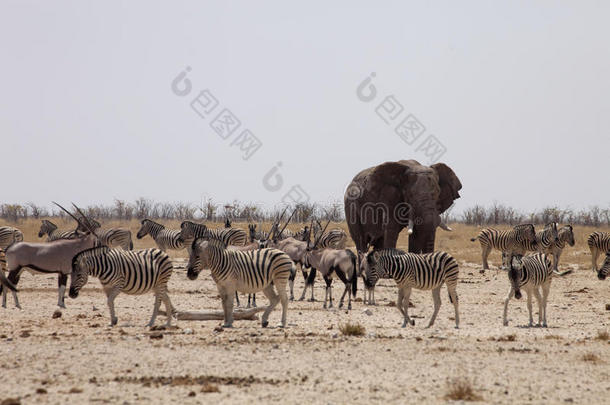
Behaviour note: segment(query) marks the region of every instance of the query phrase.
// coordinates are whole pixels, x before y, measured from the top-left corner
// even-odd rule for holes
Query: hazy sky
[[[432,134],[446,150],[439,160],[450,165],[464,184],[456,209],[495,201],[529,211],[550,204],[576,208],[610,204],[607,159],[610,148],[610,44],[610,2],[446,2],[301,2],[170,2],[155,5],[150,2],[0,2],[1,91],[0,96],[0,126],[3,173],[0,202],[27,202],[74,201],[84,205],[143,196],[162,201],[199,201],[206,196],[223,203],[234,199],[271,204],[278,202],[297,184],[315,201],[342,200],[345,187],[359,170],[385,161],[414,158],[426,163],[430,160],[420,148]],[[411,113],[426,129],[410,146],[394,132],[396,126]],[[226,107],[241,124],[234,132],[215,131],[210,124]],[[377,96],[368,103],[357,97],[357,86],[372,73]],[[172,82],[188,66],[191,92],[183,97],[172,92]],[[403,111],[397,105],[386,123],[375,111],[388,95],[401,104]],[[240,147],[252,134],[263,144],[247,161]],[[281,167],[263,185],[263,177],[280,161]],[[199,110],[211,109],[203,118],[190,106],[194,99]]]

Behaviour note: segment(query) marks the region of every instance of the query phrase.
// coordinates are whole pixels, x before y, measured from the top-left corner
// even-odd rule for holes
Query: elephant
[[[399,233],[407,226],[409,235],[409,252],[418,253],[429,253],[434,251],[436,228],[439,226],[446,230],[452,230],[441,223],[440,215],[447,210],[459,196],[459,191],[462,187],[461,182],[450,167],[443,163],[437,163],[430,166],[425,166],[414,160],[402,160],[395,162],[388,162],[363,170],[355,176],[346,190],[344,198],[346,220],[350,234],[355,243],[357,251],[365,253],[371,246],[375,249],[395,248]]]

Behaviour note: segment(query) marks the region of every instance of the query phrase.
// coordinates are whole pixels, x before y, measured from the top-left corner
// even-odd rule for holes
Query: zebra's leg
[[[279,295],[280,302],[282,306],[281,328],[285,328],[286,327],[286,323],[288,307],[288,298],[285,289],[285,285],[282,285],[282,283],[275,283],[277,291]]]
[[[403,327],[406,327],[407,322],[411,324],[413,326],[415,325],[415,321],[409,317],[408,312],[410,294],[412,289],[411,287],[405,287],[404,297],[401,304],[404,311],[404,318]]]
[[[562,251],[563,250],[558,248],[554,250],[554,271],[557,272],[558,272],[558,265]]]
[[[527,290],[526,288],[527,298],[527,304],[529,316],[529,325],[527,326],[532,327],[533,325],[532,306],[532,294],[533,296],[532,288],[528,288]]]
[[[147,323],[148,328],[153,326],[158,313],[162,298],[160,292],[156,290],[155,295],[155,299],[154,303],[152,316],[148,324]],[[168,313],[168,318],[171,319],[171,313]]]
[[[513,297],[514,293],[514,289],[511,287],[507,297],[505,300],[504,306],[503,317],[503,324],[504,326],[508,326],[507,313],[508,304],[510,299]]]
[[[2,307],[5,308],[6,308],[7,294],[6,290],[7,290],[4,286],[0,285],[0,290],[2,294]]]
[[[542,327],[543,310],[542,303],[542,297],[540,293],[539,287],[535,287],[533,291],[537,301],[538,305],[538,310],[539,320],[537,325],[535,326]]]
[[[171,326],[171,323],[173,315],[175,311],[175,310],[172,304],[169,296],[167,292],[167,290],[165,290],[162,296],[162,299],[164,303],[166,311],[167,316],[166,325],[167,327]]]
[[[60,273],[58,277],[58,306],[62,308],[66,308],[64,301],[66,285],[67,283],[68,275]]]
[[[454,306],[455,312],[455,318],[456,324],[455,328],[458,329],[459,327],[459,310],[458,297],[455,284],[452,286],[448,285],[447,286],[449,297]]]
[[[233,297],[238,293],[234,290],[230,290],[225,293],[225,303],[224,303],[226,307],[225,312],[225,325],[222,326],[229,328],[233,327],[233,312],[234,302]]]
[[[427,328],[430,328],[434,323],[438,313],[441,305],[440,290],[440,286],[432,290],[432,294],[434,306],[434,311],[431,318]],[[406,305],[408,306],[408,300]]]
[[[240,307],[241,306],[240,303],[238,293],[236,290],[235,295],[236,307]]]
[[[489,269],[488,261],[488,257],[491,251],[491,246],[482,246],[482,256],[483,270],[480,272],[484,272],[484,271]]]
[[[542,327],[547,327],[546,310],[547,306],[547,302],[551,284],[549,280],[546,283],[542,285],[542,309],[543,313],[542,322]]]
[[[369,292],[369,304],[375,306],[376,306],[375,295],[375,286],[373,286]]]
[[[599,251],[596,247],[592,247],[591,249],[592,261],[592,270],[595,272],[597,272],[597,258],[598,260]]]
[[[114,301],[116,297],[120,292],[120,290],[112,285],[112,287],[108,287],[105,291],[107,296],[107,302],[109,309],[110,314],[111,322],[109,326],[114,326],[118,323],[118,319],[115,314]]]
[[[273,284],[269,284],[266,288],[263,289],[263,292],[270,302],[269,306],[267,307],[262,316],[262,320],[261,325],[264,328],[268,326],[268,319],[269,315],[274,308],[280,300],[280,298],[274,290]]]
[[[403,318],[404,318],[404,309],[402,308],[402,304],[404,297],[404,291],[403,289],[399,287],[398,292],[397,300],[396,302],[396,306],[400,312]],[[402,326],[404,327],[407,325],[406,324]]]

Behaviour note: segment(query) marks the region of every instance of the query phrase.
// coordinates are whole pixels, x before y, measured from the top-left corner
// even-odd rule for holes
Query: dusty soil
[[[461,329],[454,329],[453,310],[443,287],[443,304],[436,323],[431,329],[424,329],[433,308],[430,292],[413,291],[411,313],[417,321],[414,327],[401,328],[401,316],[393,304],[397,292],[392,280],[382,280],[377,290],[378,306],[364,306],[359,297],[352,311],[322,309],[323,283],[316,279],[316,302],[290,302],[287,328],[261,328],[259,321],[235,321],[235,328],[221,330],[219,321],[178,321],[176,329],[151,331],[144,327],[152,311],[153,296],[118,296],[116,303],[119,325],[111,329],[105,298],[94,279],[75,301],[66,297],[67,307],[60,317],[53,318],[57,300],[56,277],[24,274],[20,282],[22,310],[14,309],[10,295],[7,309],[0,309],[0,365],[2,372],[0,402],[12,398],[24,403],[166,403],[170,402],[281,403],[443,403],[455,377],[464,377],[481,400],[488,403],[607,403],[610,393],[610,343],[602,331],[610,331],[610,284],[598,281],[591,269],[572,265],[575,273],[553,280],[548,309],[548,328],[529,328],[525,299],[509,303],[509,327],[502,326],[502,307],[509,286],[505,272],[493,270],[481,276],[478,265],[461,263],[459,288]],[[196,281],[187,280],[181,259],[169,285],[172,301],[179,310],[220,310],[214,282],[204,274]],[[365,327],[364,336],[344,336],[339,329],[345,322],[358,323]],[[280,308],[271,314],[270,326],[279,324]],[[336,299],[343,288],[335,280],[334,295]],[[299,278],[294,293],[299,297],[303,283]],[[260,306],[267,302],[261,293],[258,300]],[[159,316],[158,326],[166,320]]]

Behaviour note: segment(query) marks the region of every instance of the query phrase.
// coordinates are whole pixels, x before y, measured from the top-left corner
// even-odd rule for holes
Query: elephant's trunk
[[[441,222],[439,214],[436,205],[436,201],[432,199],[427,199],[417,202],[413,205],[417,208],[414,213],[414,220],[415,222],[412,233],[409,237],[409,251],[416,253],[430,253],[434,251],[436,230]]]

